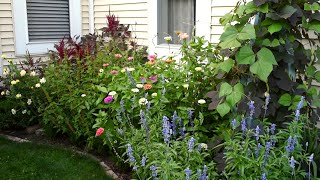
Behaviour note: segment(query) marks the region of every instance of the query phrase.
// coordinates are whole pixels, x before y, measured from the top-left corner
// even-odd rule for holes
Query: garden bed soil
[[[80,153],[88,155],[97,160],[104,163],[106,165],[118,176],[119,180],[128,180],[132,179],[131,177],[131,173],[129,169],[124,169],[120,167],[118,167],[112,158],[113,157],[107,156],[109,155],[99,153],[95,151],[85,151],[85,147],[78,147],[69,141],[67,137],[62,136],[54,138],[50,138],[44,135],[38,135],[34,134],[35,130],[31,134],[26,131],[28,130],[0,130],[0,134],[17,137],[23,139],[28,140],[32,142],[42,144],[49,145],[57,147],[71,149]]]

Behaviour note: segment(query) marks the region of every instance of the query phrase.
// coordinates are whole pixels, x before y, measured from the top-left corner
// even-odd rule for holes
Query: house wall
[[[106,26],[106,17],[109,13],[110,8],[110,13],[114,15],[119,18],[121,24],[130,24],[130,30],[133,31],[132,38],[136,38],[137,43],[141,45],[147,45],[148,43],[148,0],[94,0],[94,25],[95,29],[99,29]]]
[[[13,24],[12,11],[11,0],[1,0],[0,3],[0,12],[1,10],[0,17],[0,42],[1,42],[0,46],[2,54],[6,54],[8,58],[13,58],[15,57],[14,52],[15,54],[14,39]]]
[[[82,12],[82,35],[88,34],[89,32],[89,5],[88,0],[81,0]]]

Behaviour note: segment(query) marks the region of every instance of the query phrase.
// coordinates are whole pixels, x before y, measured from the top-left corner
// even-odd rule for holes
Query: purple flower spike
[[[192,152],[194,147],[195,139],[196,138],[191,137],[188,143],[188,152]]]
[[[189,169],[189,167],[184,170],[186,176],[186,180],[190,180],[190,176],[192,172],[193,171]]]
[[[169,119],[165,116],[163,116],[163,122],[162,133],[164,138],[164,142],[167,143],[169,142],[171,134],[170,133],[170,124]]]

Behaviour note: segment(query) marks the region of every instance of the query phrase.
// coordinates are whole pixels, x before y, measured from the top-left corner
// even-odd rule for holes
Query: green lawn
[[[45,145],[40,145],[32,143],[15,143],[0,136],[0,179],[37,179],[41,180],[54,179],[71,179],[82,179],[87,180],[92,179],[96,180],[101,179],[108,180],[112,180],[112,178],[108,177],[101,166],[94,160],[71,151],[59,148],[57,148]]]

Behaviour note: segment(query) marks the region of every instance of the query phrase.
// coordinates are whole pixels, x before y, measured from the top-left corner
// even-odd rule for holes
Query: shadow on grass
[[[112,180],[112,178],[108,177],[102,167],[94,160],[87,157],[68,150],[53,147],[45,145],[40,145],[32,143],[19,143],[8,140],[0,136],[0,179],[42,179],[67,179],[74,180],[72,179],[87,180],[92,179],[97,180],[101,179],[108,180]]]

